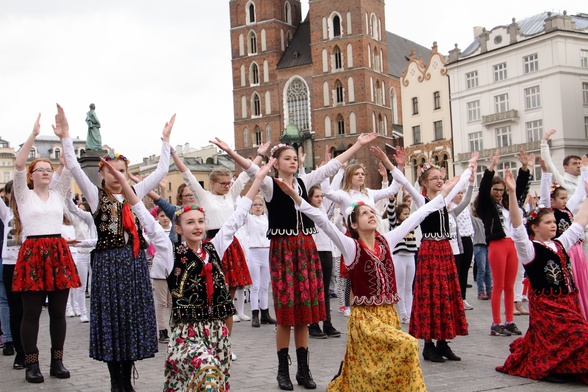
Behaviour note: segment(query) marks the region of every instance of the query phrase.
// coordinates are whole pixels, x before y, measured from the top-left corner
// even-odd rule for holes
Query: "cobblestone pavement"
[[[469,327],[469,336],[455,338],[451,345],[455,353],[463,358],[461,362],[432,363],[421,359],[428,391],[483,391],[534,392],[586,390],[582,383],[558,385],[510,376],[496,372],[494,368],[503,363],[508,354],[508,345],[515,337],[493,337],[489,335],[491,316],[489,301],[478,301],[475,296],[475,289],[468,289],[468,298],[474,309],[467,312]],[[28,384],[24,378],[24,370],[12,370],[13,357],[0,356],[0,391],[46,391],[50,392],[65,391],[109,391],[109,378],[106,365],[88,358],[89,324],[81,324],[78,318],[69,318],[64,358],[64,363],[73,376],[69,379],[59,380],[49,376],[49,340],[47,311],[43,311],[39,335],[40,365],[46,381],[42,384]],[[238,358],[231,366],[231,379],[232,391],[242,392],[267,391],[279,391],[276,381],[277,359],[275,345],[275,334],[272,326],[264,325],[260,328],[252,328],[249,322],[240,322],[234,324],[233,349]],[[311,371],[320,391],[325,391],[329,381],[337,371],[344,354],[346,339],[346,318],[336,310],[337,299],[332,301],[334,326],[344,333],[341,338],[313,339],[309,341]],[[163,365],[165,358],[165,345],[160,344],[160,351],[154,358],[137,362],[139,377],[134,388],[138,391],[162,391]],[[516,316],[515,321],[521,330],[526,331],[528,324],[528,316]],[[290,347],[293,361],[290,371],[293,381],[296,369],[296,361],[292,343]],[[300,386],[295,386],[294,391],[305,390]]]

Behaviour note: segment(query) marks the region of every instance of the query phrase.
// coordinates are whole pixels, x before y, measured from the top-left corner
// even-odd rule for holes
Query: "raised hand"
[[[298,164],[299,168],[303,168],[306,155],[303,151],[303,150],[302,146],[299,146],[298,149],[297,154],[298,152]]]
[[[383,180],[387,180],[387,173],[386,169],[382,163],[380,161],[378,164],[378,171]]]
[[[255,179],[259,179],[263,181],[263,180],[268,174],[276,161],[276,158],[271,158],[266,164],[261,167],[259,171],[257,171],[255,175]]]
[[[388,158],[387,157],[387,156],[380,147],[376,146],[370,146],[370,151],[375,157],[381,161],[383,161]]]
[[[292,186],[292,184],[288,184],[288,183],[279,178],[274,178],[274,180],[278,185],[282,191],[292,198],[297,204],[299,204],[301,200],[301,198],[297,191]]]
[[[36,138],[40,133],[40,121],[41,113],[39,113],[37,118],[33,127],[32,133]]]
[[[63,109],[59,104],[56,104],[57,108],[57,113],[55,116],[55,125],[51,125],[56,136],[60,138],[65,138],[69,137],[69,125]]]
[[[176,115],[175,113],[167,123],[166,121],[162,134],[162,141],[165,142],[169,142],[169,138],[175,121]]]
[[[542,140],[549,140],[552,135],[556,133],[556,131],[555,129],[551,129],[546,131],[545,130]]]
[[[267,141],[267,142],[261,145],[257,150],[257,154],[265,155],[269,149],[270,147],[271,142],[269,141]]]
[[[137,183],[141,182],[142,180],[140,177],[134,174],[129,171],[128,170],[127,174],[129,178],[130,179],[134,182]]]
[[[371,133],[363,134],[365,133],[360,134],[357,140],[358,143],[362,146],[368,143],[369,143],[377,137],[377,133],[373,132]]]
[[[461,177],[456,176],[451,179],[445,182],[440,192],[443,198],[447,197],[451,191],[459,181]]]
[[[507,190],[510,192],[516,192],[516,183],[513,175],[512,172],[509,167],[506,167],[505,170],[504,180],[506,185]]]
[[[209,140],[209,142],[215,145],[220,149],[226,152],[228,152],[232,150],[230,146],[225,142],[220,139],[221,138],[215,137],[215,139],[213,140]]]
[[[479,151],[478,153],[477,151],[472,153],[470,158],[468,162],[470,166],[471,165],[474,166],[474,172],[477,165],[477,161],[479,156]],[[498,150],[497,151],[498,153]]]
[[[500,151],[501,150],[497,149],[494,154],[493,154],[489,157],[490,163],[488,169],[491,171],[493,171],[495,166],[498,164],[500,157]]]
[[[332,157],[331,154],[328,143],[327,145],[325,145],[324,161],[326,162],[330,161]]]
[[[396,165],[402,167],[406,164],[406,152],[404,148],[400,146],[396,146],[398,147],[395,147],[395,155],[394,153]]]
[[[581,167],[588,167],[588,156],[584,155],[582,155],[581,162]]]
[[[550,172],[548,167],[545,161],[542,157],[539,157],[540,166],[543,173],[547,173]],[[588,166],[588,158],[586,158],[586,162]]]

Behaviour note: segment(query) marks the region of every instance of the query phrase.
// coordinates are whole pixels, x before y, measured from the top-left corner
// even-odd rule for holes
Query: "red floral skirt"
[[[531,293],[529,297],[529,306],[531,310],[529,321],[529,328],[524,336],[513,341],[510,345],[510,354],[504,365],[496,368],[497,371],[531,379],[541,379],[551,374],[576,374],[581,381],[588,383],[588,322],[584,318],[580,310],[577,294],[559,295],[538,295]]]
[[[225,252],[222,258],[222,269],[229,288],[233,288],[244,287],[252,284],[249,270],[246,261],[246,256],[236,236],[232,242]]]
[[[413,304],[409,329],[409,333],[419,339],[428,339],[445,340],[452,339],[459,335],[468,335],[468,328],[459,283],[457,270],[452,250],[449,241],[422,240],[418,253],[417,266],[415,278]]]
[[[48,237],[29,237],[25,240],[20,249],[15,267],[12,288],[12,290],[17,292],[24,291],[54,291],[80,287],[81,283],[66,240],[60,236],[52,236]]]
[[[271,238],[270,249],[270,269],[273,295],[276,318],[279,325],[299,325],[315,323],[326,320],[324,296],[323,277],[320,261],[314,240],[311,235],[301,235],[297,236],[276,236]]]

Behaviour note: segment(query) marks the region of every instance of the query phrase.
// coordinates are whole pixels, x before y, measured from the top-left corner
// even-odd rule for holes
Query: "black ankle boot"
[[[121,367],[121,380],[124,392],[135,392],[135,391],[132,385],[132,380],[134,377],[133,371],[137,372],[133,361],[123,361]],[[138,372],[136,377],[138,379]]]
[[[448,360],[453,361],[461,361],[461,358],[454,354],[450,347],[448,345],[447,341],[443,340],[439,340],[438,339],[436,348],[438,353],[443,357],[446,357]]]
[[[51,358],[50,371],[50,375],[61,379],[70,378],[70,373],[64,366],[62,362],[63,356],[63,349],[51,349]]]
[[[25,376],[26,380],[30,383],[44,383],[44,378],[41,372],[39,367],[38,356],[38,352],[25,355],[25,361],[26,371]]]
[[[445,362],[445,359],[440,355],[435,346],[433,342],[425,342],[425,346],[422,355],[425,360],[429,360],[433,362]]]
[[[277,323],[277,321],[271,317],[269,313],[269,309],[261,309],[261,313],[260,322],[262,324],[269,324],[276,325]]]
[[[278,371],[277,378],[278,384],[280,389],[285,390],[293,390],[293,385],[290,378],[289,371],[289,366],[291,362],[290,358],[288,354],[288,348],[284,348],[277,352],[278,356]]]
[[[121,362],[115,361],[108,361],[107,364],[110,375],[111,381],[111,392],[124,392],[124,388],[122,384],[121,373]]]
[[[251,323],[252,327],[260,327],[259,310],[253,310],[252,313],[252,318]]]
[[[296,349],[298,371],[297,369],[296,378],[298,385],[303,385],[305,389],[316,389],[316,383],[312,380],[312,375],[309,368],[309,357],[308,348],[301,347]]]

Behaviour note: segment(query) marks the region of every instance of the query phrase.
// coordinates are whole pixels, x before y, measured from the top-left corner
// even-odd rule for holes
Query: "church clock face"
[[[502,36],[500,35],[496,36],[494,39],[494,43],[496,44],[500,44],[502,41]]]

